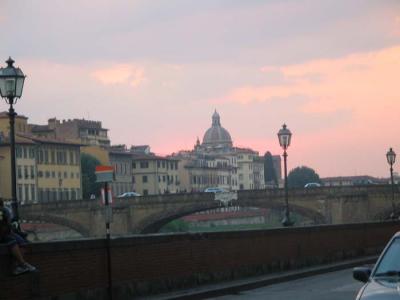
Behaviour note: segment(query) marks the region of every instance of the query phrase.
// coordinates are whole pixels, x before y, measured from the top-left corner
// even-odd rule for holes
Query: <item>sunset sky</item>
[[[10,55],[27,75],[23,96],[16,106],[16,111],[28,117],[30,123],[45,124],[49,118],[67,119],[80,118],[102,121],[113,143],[130,145],[149,144],[155,153],[164,155],[183,149],[192,149],[197,137],[202,140],[204,132],[210,127],[212,114],[216,108],[221,117],[222,126],[229,131],[236,146],[249,147],[263,154],[268,150],[275,154],[281,154],[276,134],[284,122],[293,133],[292,144],[288,150],[289,169],[302,165],[313,167],[322,177],[356,175],[390,176],[385,154],[391,146],[399,155],[399,161],[395,166],[395,172],[400,170],[400,1],[280,0],[200,0],[119,1],[115,0],[40,0],[36,1],[0,0],[0,60],[5,61]],[[7,110],[7,105],[2,101],[0,110]]]

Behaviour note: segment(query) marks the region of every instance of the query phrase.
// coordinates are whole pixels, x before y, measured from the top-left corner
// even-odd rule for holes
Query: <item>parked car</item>
[[[204,192],[209,193],[223,193],[227,192],[227,191],[221,188],[217,187],[209,187],[211,188],[206,188],[204,191]]]
[[[400,299],[398,287],[400,283],[400,231],[394,235],[385,248],[373,268],[368,266],[353,268],[353,276],[355,279],[365,283],[365,284],[360,290],[357,296],[356,300],[377,300]]]
[[[321,187],[321,184],[320,183],[312,182],[313,183],[308,183],[303,187],[306,188]]]
[[[132,197],[142,196],[138,193],[134,192],[126,192],[122,194],[117,196],[117,198],[121,198]]]

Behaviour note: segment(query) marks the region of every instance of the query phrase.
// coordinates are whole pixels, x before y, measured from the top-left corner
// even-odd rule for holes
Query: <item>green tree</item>
[[[91,194],[95,194],[98,197],[100,193],[101,183],[96,183],[96,179],[95,170],[96,166],[100,165],[100,161],[93,156],[85,153],[81,153],[81,162],[82,184],[82,191],[84,199],[89,199]]]
[[[277,177],[275,169],[273,163],[272,154],[268,151],[267,151],[264,156],[264,180],[266,184],[270,184],[273,183],[276,187],[278,184]]]
[[[308,183],[314,182],[317,183],[321,183],[319,175],[311,168],[304,166],[299,166],[301,167],[297,167],[289,172],[288,177],[288,187],[303,187]]]

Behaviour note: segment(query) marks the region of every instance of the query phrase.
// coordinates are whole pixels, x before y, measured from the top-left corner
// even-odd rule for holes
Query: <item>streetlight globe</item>
[[[289,147],[291,140],[292,133],[290,131],[284,123],[282,127],[279,131],[277,135],[278,135],[279,142],[281,147],[285,150]]]
[[[388,163],[388,164],[392,166],[395,162],[396,157],[396,153],[394,152],[392,148],[390,148],[390,149],[387,153],[386,155]]]
[[[20,68],[13,67],[14,61],[10,56],[6,62],[8,66],[4,68],[0,68],[0,96],[6,99],[7,104],[14,104],[14,100],[21,98],[23,89],[25,77],[26,77]]]

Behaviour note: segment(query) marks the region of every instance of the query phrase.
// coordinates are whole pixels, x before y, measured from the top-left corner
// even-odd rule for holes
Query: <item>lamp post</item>
[[[287,171],[287,156],[288,156],[286,151],[290,144],[292,134],[285,124],[283,124],[282,128],[279,130],[278,135],[279,142],[284,151],[283,155],[284,161],[284,178],[285,200],[286,207],[285,211],[285,215],[282,221],[283,226],[287,227],[289,226],[293,226],[294,222],[290,220],[290,215],[288,199],[288,192]]]
[[[11,170],[12,194],[12,207],[14,219],[18,224],[19,222],[18,203],[16,193],[16,172],[15,149],[15,118],[17,114],[13,107],[16,103],[19,98],[21,97],[25,78],[25,76],[20,68],[15,68],[13,65],[15,61],[10,58],[6,62],[8,67],[0,68],[0,96],[5,99],[6,103],[10,106],[8,111],[10,127],[10,131],[9,135],[10,141]]]
[[[396,157],[396,153],[390,147],[390,150],[386,153],[386,157],[389,165],[390,165],[391,184],[392,196],[392,209],[391,218],[394,219],[395,217],[395,212],[394,193],[394,188],[393,169],[393,165],[395,162]]]

